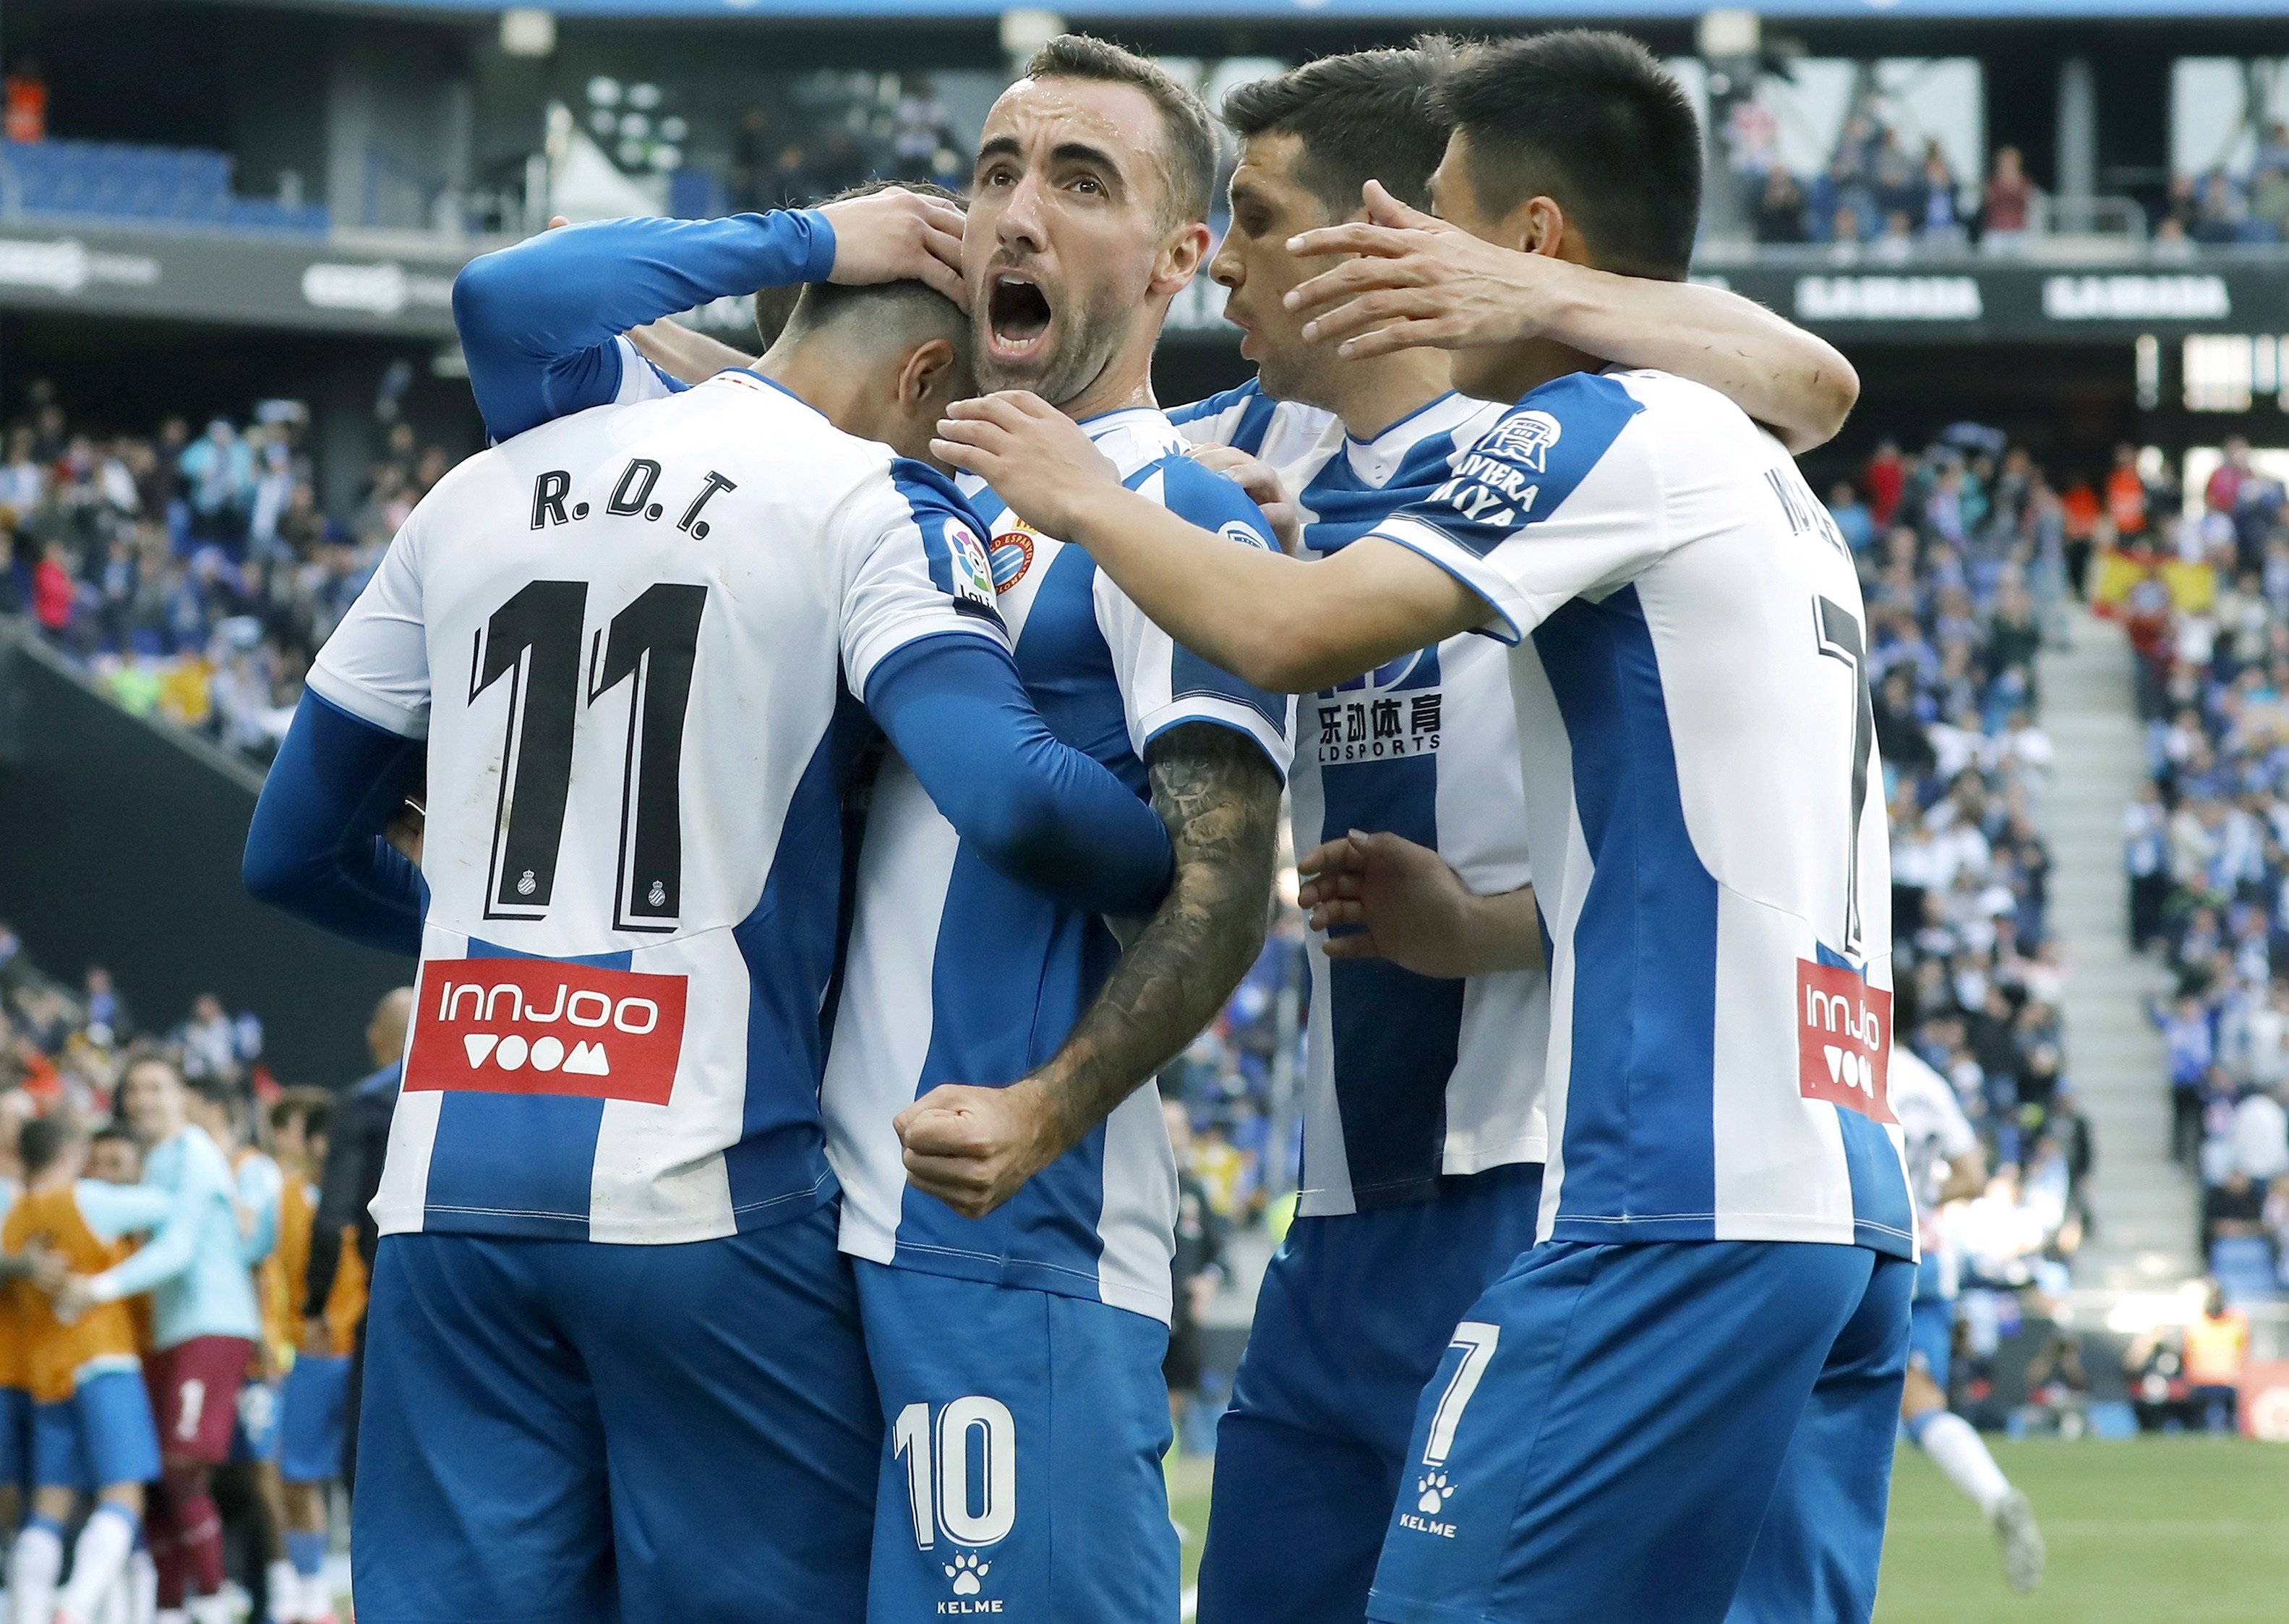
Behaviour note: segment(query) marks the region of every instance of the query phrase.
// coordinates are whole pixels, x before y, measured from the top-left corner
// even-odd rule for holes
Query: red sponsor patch
[[[403,1086],[409,1091],[452,1091],[579,1096],[666,1105],[673,1090],[684,1028],[688,980],[683,976],[623,972],[539,959],[476,958],[424,962],[418,984],[415,1023]]]
[[[1893,1004],[1892,992],[1874,988],[1850,969],[1798,960],[1799,1088],[1803,1096],[1853,1110],[1885,1124],[1897,1121],[1888,1106],[1887,1083]]]

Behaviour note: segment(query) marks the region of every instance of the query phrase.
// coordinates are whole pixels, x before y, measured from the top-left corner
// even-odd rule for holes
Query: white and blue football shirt
[[[921,637],[966,632],[1008,646],[976,522],[947,480],[853,436],[759,375],[731,371],[672,397],[583,411],[521,434],[454,469],[417,508],[311,672],[312,690],[365,722],[429,745],[424,869],[431,894],[404,1076],[374,1214],[383,1233],[420,1230],[659,1244],[721,1236],[797,1217],[833,1196],[817,1096],[823,1061],[819,1012],[835,962],[841,894],[841,800],[865,715],[851,700],[886,656]]]
[[[861,853],[856,914],[823,1094],[832,1160],[843,1188],[842,1250],[873,1261],[1090,1299],[1167,1320],[1177,1178],[1156,1090],[1140,1088],[1089,1135],[987,1218],[972,1220],[907,1186],[895,1115],[940,1083],[1000,1084],[1016,1081],[1052,1055],[1110,973],[1119,948],[1105,923],[1007,881],[967,849],[907,769],[891,759],[877,780]],[[988,490],[963,484],[989,531],[992,580],[1027,692],[1052,732],[1146,795],[1145,754],[1154,737],[1189,722],[1228,727],[1247,736],[1284,772],[1290,758],[1292,702],[1259,692],[1176,644],[1100,572],[1086,552],[1029,526]],[[1272,547],[1260,514],[1233,483],[1186,459],[1182,437],[1156,408],[1113,412],[1082,425],[1130,487],[1238,543]]]
[[[1959,1292],[1959,1251],[1949,1241],[1940,1195],[1950,1175],[1953,1161],[1980,1148],[1980,1140],[1962,1109],[1952,1085],[1906,1044],[1898,1044],[1893,1051],[1888,1084],[1889,1100],[1901,1125],[1906,1163],[1919,1220],[1922,1255],[1917,1287],[1917,1299],[1953,1300]]]
[[[1658,372],[1570,374],[1530,392],[1465,453],[1431,496],[1374,528],[1456,574],[1494,607],[1485,629],[1507,643],[1536,892],[1553,947],[1543,1237],[1587,1242],[1750,1239],[1853,1244],[1912,1257],[1916,1224],[1886,1083],[1892,1008],[1887,836],[1865,671],[1865,617],[1850,552],[1781,445],[1715,391]]]
[[[1436,1196],[1440,1179],[1545,1157],[1543,1059],[1549,1028],[1548,977],[1538,971],[1432,980],[1378,961],[1330,962],[1316,934],[1308,944],[1312,976],[1299,1212],[1306,1217],[1344,1213]],[[1294,841],[1299,853],[1350,831],[1393,832],[1440,852],[1476,893],[1507,892],[1530,882],[1515,720],[1503,650],[1490,639],[1466,633],[1299,702],[1296,759],[1290,787]],[[1308,556],[1329,555],[1446,481],[1456,456],[1489,429],[1506,408],[1448,393],[1366,442],[1348,436],[1340,419],[1321,409],[1270,399],[1255,380],[1172,414],[1192,444],[1232,445],[1274,467],[1299,497]]]

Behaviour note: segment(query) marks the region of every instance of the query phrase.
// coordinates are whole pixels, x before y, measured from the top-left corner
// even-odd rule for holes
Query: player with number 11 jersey
[[[1054,741],[1022,697],[975,517],[943,476],[844,432],[776,377],[740,370],[673,397],[586,411],[517,435],[453,471],[417,509],[321,659],[249,845],[259,889],[291,902],[299,888],[278,847],[377,871],[387,859],[363,852],[404,782],[400,763],[427,742],[426,910],[381,909],[371,939],[420,948],[417,1002],[380,1195],[355,1538],[360,1615],[387,1624],[436,1618],[745,1619],[764,1596],[794,1617],[861,1618],[881,1428],[848,1267],[840,1260],[818,1094],[841,903],[843,796],[872,716],[985,859],[1082,907],[1149,909],[1168,880],[1169,849],[1158,819],[1110,772]],[[950,355],[961,313],[922,289],[826,324],[778,360],[789,377]]]

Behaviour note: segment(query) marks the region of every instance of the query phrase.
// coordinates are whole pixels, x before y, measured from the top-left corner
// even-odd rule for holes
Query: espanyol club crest
[[[1545,473],[1546,452],[1562,438],[1562,426],[1553,415],[1536,410],[1527,410],[1507,416],[1476,449],[1483,454],[1510,460],[1538,475]]]
[[[1030,527],[1020,523],[994,535],[989,552],[989,560],[993,587],[997,594],[1008,593],[1023,580],[1030,569],[1034,556],[1036,533]]]

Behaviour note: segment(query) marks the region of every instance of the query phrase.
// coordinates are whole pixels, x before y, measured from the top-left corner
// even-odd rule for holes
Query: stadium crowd
[[[139,1624],[160,1615],[217,1624],[242,1614],[291,1624],[332,1619],[337,1576],[327,1572],[332,1482],[344,1472],[349,1368],[363,1314],[370,1241],[362,1248],[349,1198],[323,1199],[334,1094],[323,1088],[282,1088],[263,1064],[260,1020],[202,994],[174,1026],[145,1025],[101,966],[71,988],[42,972],[12,927],[0,923],[0,1519],[16,1532],[4,1572],[10,1618]],[[379,1013],[370,1038],[377,1055],[401,1042],[402,1028]]]
[[[195,436],[184,418],[169,417],[154,435],[103,435],[75,423],[50,382],[33,380],[20,412],[0,428],[0,615],[28,614],[52,644],[88,667],[116,702],[134,714],[157,713],[260,762],[274,754],[296,704],[309,660],[359,593],[403,518],[451,465],[442,448],[420,446],[409,423],[395,423],[354,507],[331,515],[319,507],[299,412],[283,402],[257,408],[243,426],[219,416]]]
[[[2157,243],[2190,243],[2211,246],[2277,244],[2289,238],[2289,124],[2269,123],[2245,170],[2218,164],[2199,173],[2173,174],[2165,198],[2153,222]]]
[[[2165,1046],[2172,1103],[2172,1154],[2203,1182],[2202,1249],[2240,1296],[2269,1292],[2289,1254],[2289,535],[2282,483],[2252,466],[2245,444],[2232,441],[2191,515],[2179,516],[2173,492],[2157,493],[2157,522],[2126,537],[2126,556],[2141,571],[2122,607],[2141,663],[2139,700],[2151,777],[2123,814],[2131,939],[2167,967],[2173,989],[2150,1006]]]
[[[1990,1352],[2009,1295],[2030,1284],[2054,1293],[2067,1285],[2067,1262],[2089,1227],[2085,1187],[2094,1163],[2091,1131],[2065,1074],[2060,995],[2068,971],[2046,911],[2051,859],[2040,826],[2054,748],[2040,724],[2036,657],[2067,593],[2067,505],[2027,453],[1989,428],[1954,425],[1914,456],[1886,441],[1855,480],[1838,484],[1830,496],[1830,513],[1859,558],[1870,621],[1873,720],[1891,812],[1896,1032],[1949,1081],[1983,1143],[1993,1175],[1983,1195],[1948,1211],[1949,1238],[1964,1260],[1966,1315],[1975,1352]]]
[[[1875,101],[1865,100],[1844,121],[1825,169],[1803,177],[1790,171],[1779,154],[1779,116],[1764,100],[1752,97],[1735,103],[1725,127],[1732,169],[1758,242],[1769,245],[1818,244],[1873,257],[1907,257],[1923,247],[1958,246],[1974,241],[1991,251],[2008,251],[2023,239],[2031,223],[2037,195],[2016,148],[1999,148],[1983,184],[1958,175],[1937,140],[1926,140],[1920,148],[1884,120]]]

